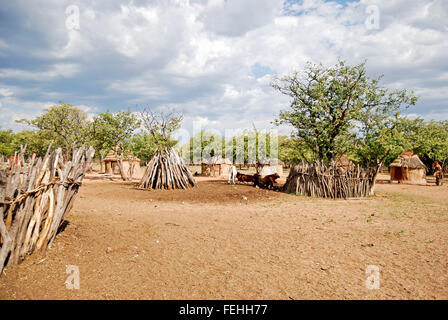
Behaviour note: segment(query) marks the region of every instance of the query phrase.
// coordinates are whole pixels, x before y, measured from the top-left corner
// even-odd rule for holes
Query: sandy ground
[[[149,192],[135,189],[135,184],[118,181],[85,180],[72,210],[67,216],[68,224],[45,255],[34,254],[19,265],[6,268],[0,279],[0,299],[448,299],[448,183],[441,187],[391,184],[378,184],[375,198],[364,200],[333,200],[313,199],[258,189],[245,185],[231,186],[222,181],[209,181],[199,178],[199,188],[183,191],[163,191]],[[68,290],[65,285],[67,264],[78,266],[80,271],[80,290]],[[367,265],[377,265],[380,271],[380,287],[376,290],[368,290],[365,286]]]

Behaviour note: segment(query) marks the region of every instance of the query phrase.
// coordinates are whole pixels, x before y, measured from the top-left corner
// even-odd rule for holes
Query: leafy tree
[[[193,160],[193,155],[202,157],[219,156],[226,157],[234,163],[241,162],[247,164],[250,160],[254,161],[260,157],[271,157],[271,139],[276,139],[277,137],[270,134],[262,132],[254,128],[254,130],[245,130],[231,137],[222,136],[209,130],[202,130],[195,135],[186,146],[183,146],[183,149],[189,148],[189,152],[190,160]]]
[[[20,146],[27,146],[25,154],[27,156],[31,156],[34,152],[39,156],[44,155],[48,148],[51,142],[51,137],[42,132],[38,131],[28,130],[24,130],[17,133],[13,133],[12,130],[0,130],[0,154],[8,156],[9,155],[14,155],[14,153],[20,150]]]
[[[223,137],[215,132],[203,130],[199,133],[198,133],[200,141],[201,142],[199,146],[193,146],[196,147],[200,147],[200,151],[201,157],[205,157],[212,156],[210,157],[219,156],[225,157],[225,154],[222,153],[225,149],[225,141]],[[197,152],[197,150],[194,151]]]
[[[54,146],[61,146],[63,149],[66,155],[70,154],[72,148],[86,143],[89,133],[89,128],[86,113],[80,109],[71,105],[62,102],[58,105],[53,106],[46,110],[46,112],[32,120],[28,120],[24,119],[20,120],[16,122],[24,123],[34,127],[47,134],[54,140]]]
[[[0,130],[0,155],[8,156],[9,155],[14,154],[14,150],[12,148],[12,143],[14,135],[12,131],[13,130]]]
[[[411,150],[420,156],[422,160],[430,167],[433,162],[437,160],[444,164],[448,159],[448,128],[447,121],[431,121],[427,122],[421,118],[411,119],[404,117],[398,113],[391,117],[386,118],[381,121],[375,120],[374,124],[367,127],[369,130],[362,129],[358,132],[363,134],[352,146],[356,147],[355,153],[359,156],[360,160],[368,164],[373,164],[380,163],[389,164],[400,154],[406,150]]]
[[[189,141],[183,145],[179,147],[179,151],[182,155],[185,161],[193,164],[195,160],[200,161],[203,157],[207,158],[210,156],[215,156],[221,153],[222,157],[225,157],[224,150],[225,152],[225,145],[226,143],[225,138],[213,132],[203,129],[195,135],[189,139]],[[217,151],[221,149],[221,152]]]
[[[418,118],[413,121],[413,129],[408,137],[411,149],[420,156],[425,163],[430,167],[432,166],[433,162],[438,161],[444,165],[448,162],[448,121],[433,121],[425,122],[422,118]]]
[[[400,154],[404,151],[411,148],[410,139],[414,132],[414,122],[397,113],[393,116],[388,117],[383,114],[366,114],[362,120],[357,131],[357,137],[351,140],[354,154],[358,161],[370,166],[379,166],[390,163]]]
[[[289,75],[274,80],[271,87],[292,98],[290,108],[281,112],[275,123],[292,125],[295,129],[294,135],[302,140],[315,154],[316,158],[326,161],[330,161],[338,154],[349,148],[347,138],[356,125],[361,125],[364,131],[379,130],[384,125],[375,123],[376,121],[385,122],[395,112],[401,108],[416,104],[416,98],[413,94],[403,90],[390,91],[379,84],[381,78],[371,78],[367,76],[364,63],[354,66],[348,66],[344,61],[340,61],[334,66],[327,68],[309,63],[304,72],[294,72]]]
[[[234,163],[245,164],[255,161],[258,159],[271,158],[278,158],[279,156],[276,151],[281,152],[278,150],[271,150],[271,146],[277,145],[273,143],[275,139],[279,139],[279,137],[269,132],[259,130],[254,126],[252,130],[245,130],[237,134],[225,142],[225,149],[227,154],[230,149],[232,152]]]
[[[131,153],[142,160],[142,161],[147,162],[152,158],[154,154],[157,149],[156,143],[152,136],[146,133],[136,133],[131,139],[129,146]]]
[[[24,130],[15,134],[13,138],[12,145],[14,150],[20,150],[20,146],[27,145],[26,154],[27,156],[31,156],[34,152],[38,156],[43,156],[52,142],[52,135],[47,132],[30,130]],[[50,151],[58,148],[53,143]]]
[[[279,159],[283,161],[286,164],[293,164],[298,163],[302,161],[306,162],[310,162],[314,160],[314,155],[313,153],[303,140],[295,137],[279,136],[278,146],[279,150]]]
[[[126,111],[120,111],[112,114],[109,110],[96,116],[88,125],[89,129],[88,128],[89,137],[88,135],[89,142],[97,151],[100,157],[100,161],[101,167],[104,156],[109,150],[118,148],[116,151],[123,153],[129,149],[129,143],[134,131],[139,127],[141,123],[137,116],[131,113],[129,109]]]

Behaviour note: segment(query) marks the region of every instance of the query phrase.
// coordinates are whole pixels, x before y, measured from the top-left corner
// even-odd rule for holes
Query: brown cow
[[[271,175],[268,175],[263,178],[258,174],[254,175],[254,187],[258,186],[262,188],[273,189],[275,189],[274,185],[276,182],[276,180],[280,178],[279,174],[277,173],[275,173]]]
[[[240,182],[254,182],[254,176],[250,175],[240,174],[242,173],[237,173],[237,180]]]

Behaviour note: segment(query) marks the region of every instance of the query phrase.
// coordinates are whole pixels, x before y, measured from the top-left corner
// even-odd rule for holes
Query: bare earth
[[[313,199],[258,189],[245,185],[231,186],[222,181],[200,181],[199,187],[193,190],[149,192],[135,189],[134,184],[117,181],[85,180],[72,210],[67,217],[69,223],[45,255],[37,254],[29,257],[21,265],[8,267],[0,278],[0,299],[448,299],[448,183],[441,187],[388,184],[378,184],[375,198],[364,200],[333,200]],[[377,265],[380,269],[380,289],[368,290],[365,285],[367,265]],[[66,265],[77,265],[80,271],[80,290],[66,289]]]

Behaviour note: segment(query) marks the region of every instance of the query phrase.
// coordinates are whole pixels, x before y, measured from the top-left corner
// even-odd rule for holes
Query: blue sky
[[[92,3],[72,0],[24,1],[0,2],[0,127],[20,130],[26,128],[13,120],[35,117],[52,105],[62,101],[78,106],[91,115],[110,109],[114,111],[130,107],[134,111],[146,106],[156,109],[173,108],[184,113],[186,128],[196,121],[207,127],[222,130],[229,128],[251,128],[254,122],[258,128],[272,128],[271,122],[280,110],[288,107],[288,100],[268,86],[274,75],[302,69],[307,61],[332,65],[340,57],[352,64],[367,60],[368,72],[373,76],[384,74],[384,86],[413,89],[420,98],[418,105],[406,112],[411,116],[421,116],[427,119],[448,119],[448,2],[443,0],[423,1],[388,0],[334,1],[312,0],[297,1],[267,0],[220,0],[96,1]],[[371,5],[379,13],[378,26],[374,28],[365,24],[371,16]],[[74,9],[79,11],[79,27],[73,25]]]

